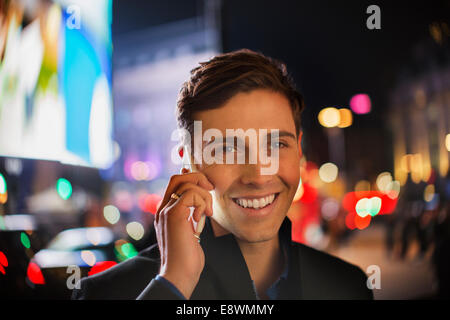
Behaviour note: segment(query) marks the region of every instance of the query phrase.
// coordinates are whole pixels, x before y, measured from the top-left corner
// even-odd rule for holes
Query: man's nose
[[[241,181],[244,184],[248,184],[257,186],[261,186],[270,183],[273,179],[273,175],[263,174],[262,175],[263,170],[260,170],[265,166],[259,163],[257,164],[247,164],[242,166]]]

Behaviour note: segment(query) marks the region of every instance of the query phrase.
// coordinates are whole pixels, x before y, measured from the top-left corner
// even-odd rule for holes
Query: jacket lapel
[[[215,238],[209,218],[207,218],[202,236],[201,245],[205,254],[205,267],[203,271],[198,284],[193,294],[193,298],[198,299],[212,299],[210,295],[217,294],[216,298],[221,299],[254,300],[256,297],[250,275],[245,260],[233,235],[229,234]]]

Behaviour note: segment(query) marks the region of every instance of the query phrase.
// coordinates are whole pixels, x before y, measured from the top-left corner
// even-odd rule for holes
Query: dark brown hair
[[[247,49],[243,49],[216,56],[206,62],[201,62],[199,66],[191,70],[191,78],[184,83],[180,91],[177,102],[177,119],[179,127],[188,130],[192,135],[195,112],[219,108],[235,95],[241,92],[249,92],[256,89],[268,89],[282,94],[289,100],[298,136],[301,129],[301,113],[304,108],[304,101],[302,96],[297,90],[292,79],[288,74],[285,64],[256,52]]]

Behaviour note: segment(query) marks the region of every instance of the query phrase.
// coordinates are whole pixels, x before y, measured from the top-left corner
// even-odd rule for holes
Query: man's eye
[[[228,145],[230,146],[223,146],[223,152],[230,153],[230,152],[234,152],[235,150],[234,146]]]
[[[283,143],[284,142],[276,141],[278,142],[273,142],[272,144],[272,148],[283,148],[287,147],[287,144]]]

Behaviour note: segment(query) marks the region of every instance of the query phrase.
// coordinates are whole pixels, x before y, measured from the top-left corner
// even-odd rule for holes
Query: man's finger
[[[169,201],[171,196],[179,186],[182,183],[190,182],[191,183],[196,184],[203,188],[207,190],[212,190],[215,188],[210,181],[206,177],[204,174],[197,172],[193,173],[189,173],[180,175],[173,175],[170,180],[163,198],[161,205],[158,210],[159,212]]]
[[[177,195],[181,195],[184,193],[188,190],[193,190],[199,193],[200,196],[202,197],[206,204],[205,214],[209,216],[212,216],[213,212],[213,202],[211,194],[206,190],[202,188],[197,185],[190,183],[183,183],[176,191]],[[198,219],[195,220],[198,221]]]

